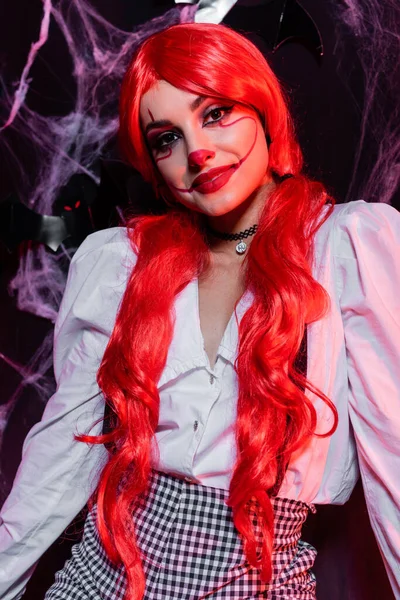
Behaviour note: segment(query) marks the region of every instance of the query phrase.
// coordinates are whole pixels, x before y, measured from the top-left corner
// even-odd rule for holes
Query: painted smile
[[[188,193],[195,191],[204,194],[208,194],[216,192],[226,185],[232,176],[243,163],[248,159],[256,144],[258,135],[256,122],[253,117],[246,116],[238,119],[232,123],[225,125],[220,125],[223,127],[231,126],[244,119],[250,119],[255,123],[256,127],[254,139],[248,151],[237,163],[214,168],[209,170],[205,173],[203,173],[196,177],[189,188],[179,188],[171,184],[169,186],[179,192]]]
[[[204,194],[212,193],[222,188],[229,180],[238,167],[238,164],[234,164],[221,167],[214,168],[196,177],[189,189],[190,192],[195,191]]]

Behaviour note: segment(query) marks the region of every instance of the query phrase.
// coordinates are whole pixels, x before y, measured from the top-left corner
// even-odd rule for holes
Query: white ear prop
[[[200,2],[196,2],[196,0],[175,0],[176,4],[182,3],[189,4],[199,4],[194,19],[196,23],[210,23],[217,24],[221,23],[224,18],[233,6],[236,4],[237,0],[200,0]]]

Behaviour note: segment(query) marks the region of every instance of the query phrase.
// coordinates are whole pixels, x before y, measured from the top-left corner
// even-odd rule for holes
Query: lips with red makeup
[[[222,188],[229,180],[238,167],[238,163],[224,166],[213,168],[204,173],[203,173],[196,177],[188,191],[191,192],[196,191],[203,194],[206,194],[215,192]]]

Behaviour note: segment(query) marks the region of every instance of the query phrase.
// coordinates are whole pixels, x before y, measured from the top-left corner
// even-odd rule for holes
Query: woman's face
[[[163,180],[177,200],[189,208],[214,217],[226,214],[235,209],[257,192],[272,178],[267,174],[268,160],[268,149],[264,131],[256,112],[239,104],[196,95],[179,89],[162,80],[152,87],[142,98],[140,108],[141,124],[150,150]]]

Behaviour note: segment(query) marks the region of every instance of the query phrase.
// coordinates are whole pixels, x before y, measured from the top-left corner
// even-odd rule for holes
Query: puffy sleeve
[[[382,204],[370,204],[358,201],[348,204],[337,219],[335,251],[347,356],[349,391],[349,413],[355,437],[363,486],[370,519],[396,599],[400,599],[400,215],[393,207]]]
[[[88,432],[91,426],[104,415],[104,400],[97,385],[96,376],[134,260],[125,229],[115,228],[95,233],[88,237],[75,254],[71,263],[65,292],[55,328],[54,365],[57,389],[47,404],[41,421],[32,428],[24,442],[22,458],[11,492],[2,509],[0,517],[0,599],[5,600],[20,598],[39,558],[68,525],[86,503],[96,486],[101,468],[108,456],[104,446],[94,446],[75,441],[74,434]],[[102,423],[98,423],[90,432],[96,434],[101,433]]]

